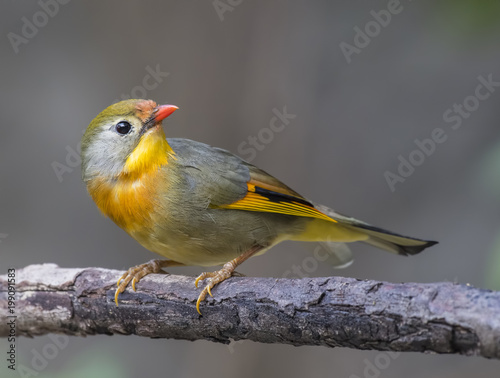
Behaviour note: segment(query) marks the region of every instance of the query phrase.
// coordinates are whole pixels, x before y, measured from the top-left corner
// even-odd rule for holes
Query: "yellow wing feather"
[[[316,209],[311,205],[306,204],[304,198],[291,195],[287,193],[282,193],[275,191],[280,188],[273,186],[273,192],[258,186],[250,182],[247,184],[248,188],[248,192],[245,197],[231,204],[222,206],[224,208],[251,211],[275,213],[295,216],[315,218],[337,223],[337,221],[328,216]],[[274,198],[258,193],[259,189],[266,191],[274,195],[283,195],[282,198]]]

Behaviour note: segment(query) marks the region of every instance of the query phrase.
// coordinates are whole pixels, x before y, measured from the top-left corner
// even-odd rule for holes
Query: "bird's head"
[[[82,159],[82,176],[85,183],[96,178],[111,180],[123,176],[137,177],[168,162],[168,156],[173,154],[166,140],[162,127],[160,122],[179,108],[172,105],[157,105],[153,100],[131,99],[113,104],[101,112],[89,125],[82,139],[81,155]]]

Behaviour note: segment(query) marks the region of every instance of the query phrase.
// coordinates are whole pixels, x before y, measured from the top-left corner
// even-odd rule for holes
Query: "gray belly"
[[[167,258],[188,265],[207,266],[220,265],[235,258],[248,249],[256,245],[267,248],[289,238],[288,236],[304,229],[306,223],[310,219],[278,214],[224,209],[204,209],[196,213],[190,212],[191,217],[186,217],[182,214],[172,214],[167,219],[157,220],[154,229],[132,235],[137,240],[146,248]]]

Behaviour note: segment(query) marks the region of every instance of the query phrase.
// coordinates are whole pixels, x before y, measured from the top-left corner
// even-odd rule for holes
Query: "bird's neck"
[[[157,190],[164,188],[168,183],[168,179],[161,167],[168,164],[169,160],[176,159],[174,151],[170,147],[160,126],[158,130],[153,130],[142,137],[138,145],[130,155],[121,174],[115,178],[96,177],[87,182],[88,191],[101,211],[129,233],[139,232],[146,228],[151,227],[152,215],[156,206]]]
[[[127,232],[131,234],[152,227],[152,218],[156,205],[159,176],[158,172],[142,177],[134,181],[127,179],[119,179],[113,182],[103,178],[95,178],[87,183],[87,190],[102,213],[109,217],[118,225]]]
[[[167,164],[171,159],[175,159],[175,153],[167,142],[164,132],[160,125],[158,125],[142,137],[139,143],[127,159],[120,178],[135,180],[156,170],[160,167]]]

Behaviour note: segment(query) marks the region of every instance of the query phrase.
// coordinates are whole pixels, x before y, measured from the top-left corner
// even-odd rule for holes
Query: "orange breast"
[[[89,182],[87,187],[90,194],[98,207],[105,215],[109,217],[119,226],[129,233],[133,233],[142,229],[152,227],[152,212],[156,204],[156,188],[155,181],[158,177],[158,172],[154,173],[150,173],[139,177],[121,177],[112,183],[102,179],[95,179]]]
[[[162,172],[162,167],[168,164],[169,159],[175,159],[175,154],[168,144],[161,126],[157,125],[143,136],[136,147],[127,159],[123,171],[117,178],[108,180],[100,177],[87,182],[88,191],[101,211],[127,232],[131,233],[153,227],[152,213],[158,205],[156,201],[158,191],[168,190],[168,180]]]

